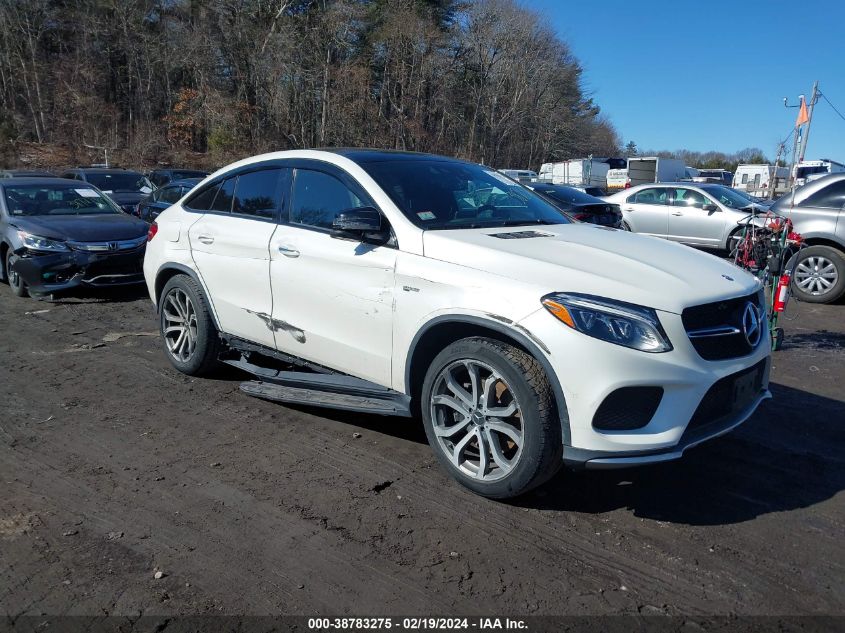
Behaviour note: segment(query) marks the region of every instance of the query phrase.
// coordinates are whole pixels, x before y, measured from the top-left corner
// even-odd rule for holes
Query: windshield
[[[578,189],[564,186],[546,186],[544,187],[535,187],[535,191],[555,200],[561,202],[572,204],[591,204],[601,202],[594,197]]]
[[[495,227],[540,224],[567,224],[571,222],[559,211],[533,192],[500,173],[478,165],[456,161],[433,160],[422,158],[418,160],[401,160],[366,163],[361,165],[389,196],[397,206],[416,226],[430,230]]]
[[[717,186],[702,186],[701,189],[717,200],[721,204],[727,207],[741,209],[749,206],[751,201],[739,194],[734,190],[727,187],[715,185]]]
[[[140,174],[132,172],[117,172],[115,173],[87,173],[85,177],[87,181],[103,191],[108,192],[133,192],[150,193],[154,188],[150,181],[144,176]]]
[[[108,198],[94,188],[81,185],[18,185],[4,188],[4,195],[7,208],[11,216],[73,215],[123,213],[120,209]]]

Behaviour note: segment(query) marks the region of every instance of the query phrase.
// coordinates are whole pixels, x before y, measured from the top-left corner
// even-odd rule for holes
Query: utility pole
[[[809,103],[808,118],[801,145],[798,157],[798,162],[804,161],[805,153],[808,140],[813,115],[814,107],[818,99],[818,79],[814,83]]]

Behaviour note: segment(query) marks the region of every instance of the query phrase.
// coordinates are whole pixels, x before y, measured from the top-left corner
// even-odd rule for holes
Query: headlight
[[[672,346],[661,326],[656,313],[653,309],[594,296],[572,293],[554,293],[543,298],[542,303],[548,311],[566,325],[584,334],[622,346],[653,353],[670,351]]]
[[[68,246],[63,242],[42,237],[22,231],[18,231],[18,235],[23,244],[26,248],[34,251],[51,252],[65,252],[69,250]]]

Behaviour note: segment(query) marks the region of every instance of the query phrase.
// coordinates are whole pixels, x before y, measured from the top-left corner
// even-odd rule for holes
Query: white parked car
[[[421,416],[430,443],[442,466],[465,486],[484,496],[503,498],[518,495],[550,478],[564,462],[575,467],[611,468],[672,460],[689,448],[740,425],[767,396],[770,348],[761,287],[754,277],[717,258],[669,242],[569,220],[539,196],[492,169],[452,159],[420,154],[365,150],[303,151],[270,153],[237,162],[211,175],[185,198],[162,213],[150,229],[144,271],[169,361],[184,374],[202,375],[222,360],[247,370],[258,380],[242,384],[243,391],[267,399],[394,415]]]

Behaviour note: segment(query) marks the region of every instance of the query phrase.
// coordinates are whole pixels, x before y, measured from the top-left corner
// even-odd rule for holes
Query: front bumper
[[[82,287],[106,287],[136,284],[144,282],[142,267],[145,249],[145,245],[133,250],[114,253],[90,252],[75,250],[58,253],[39,253],[22,249],[15,252],[17,256],[12,262],[12,270],[18,273],[31,292],[46,294]]]
[[[549,351],[547,358],[559,382],[564,396],[568,420],[563,420],[564,460],[569,466],[577,468],[617,468],[666,461],[678,458],[689,448],[728,432],[748,419],[763,400],[769,398],[770,347],[768,330],[764,331],[758,346],[747,356],[716,361],[704,360],[694,349],[685,331],[680,315],[663,312],[657,313],[674,349],[664,353],[647,353],[622,347],[586,336],[562,324],[542,308],[520,322],[519,326],[544,343]],[[662,397],[649,421],[640,428],[624,430],[604,430],[593,427],[594,417],[605,399],[618,390],[632,387],[662,387]],[[755,367],[760,370],[753,388],[745,388],[737,402],[742,406],[713,407],[714,395],[717,402],[732,392],[731,378],[752,372]],[[727,390],[716,394],[710,390],[727,383]]]

